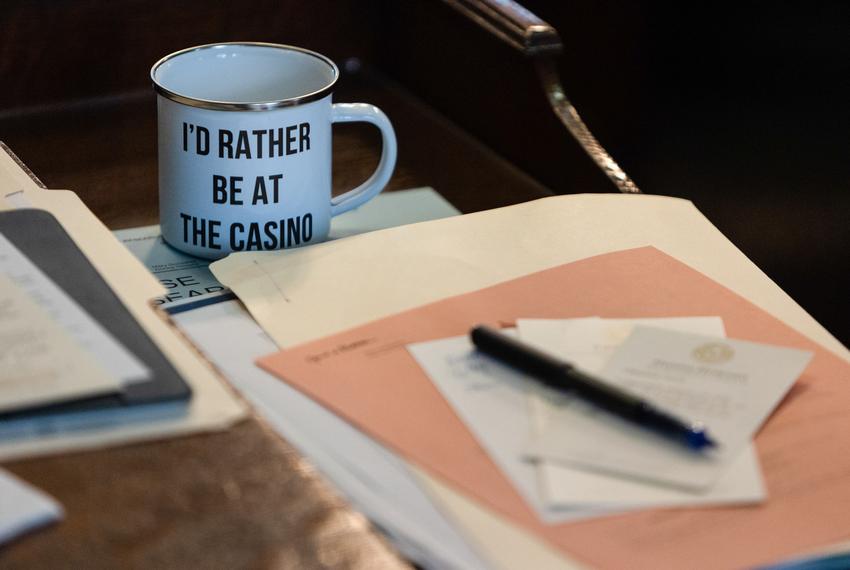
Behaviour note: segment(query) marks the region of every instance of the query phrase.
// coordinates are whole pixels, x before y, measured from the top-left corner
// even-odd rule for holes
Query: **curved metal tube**
[[[639,188],[613,159],[592,134],[566,95],[556,67],[554,57],[562,52],[563,48],[558,32],[553,27],[513,0],[443,0],[443,1],[523,54],[534,58],[538,74],[552,109],[573,137],[622,193],[640,193]]]
[[[574,138],[590,157],[617,187],[622,193],[641,193],[638,187],[602,146],[590,131],[564,92],[555,63],[550,57],[536,61],[538,75],[554,112]]]

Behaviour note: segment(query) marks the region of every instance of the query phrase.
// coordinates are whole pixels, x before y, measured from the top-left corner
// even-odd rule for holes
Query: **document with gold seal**
[[[701,423],[720,444],[714,449],[699,453],[683,451],[680,446],[666,445],[655,437],[614,416],[587,405],[575,398],[551,396],[557,405],[544,431],[528,446],[529,455],[586,469],[678,487],[700,493],[708,489],[745,448],[806,367],[812,355],[807,351],[746,341],[692,334],[641,326],[616,350],[599,374],[609,382],[678,415]]]

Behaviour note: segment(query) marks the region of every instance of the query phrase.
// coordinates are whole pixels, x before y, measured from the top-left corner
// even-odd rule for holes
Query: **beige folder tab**
[[[245,416],[245,407],[220,380],[210,365],[201,359],[190,345],[149,304],[150,300],[163,293],[162,286],[130,252],[122,245],[72,191],[39,189],[34,183],[27,185],[22,177],[29,178],[19,167],[17,171],[8,166],[15,163],[0,147],[0,210],[18,207],[30,207],[45,210],[53,214],[156,345],[191,387],[192,397],[186,414],[182,417],[127,424],[102,430],[44,435],[40,438],[0,441],[0,459],[62,452],[70,450],[93,448],[196,432],[225,429]]]

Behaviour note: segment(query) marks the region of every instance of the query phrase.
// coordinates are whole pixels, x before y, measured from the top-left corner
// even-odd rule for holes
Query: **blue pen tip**
[[[695,450],[701,450],[707,448],[715,447],[716,445],[715,441],[711,439],[703,429],[693,429],[687,432],[686,440],[689,447]]]

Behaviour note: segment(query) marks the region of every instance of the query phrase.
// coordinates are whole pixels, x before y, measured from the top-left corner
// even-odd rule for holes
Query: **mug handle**
[[[387,116],[376,106],[363,103],[338,103],[332,105],[331,119],[332,123],[359,122],[367,122],[373,124],[381,131],[382,139],[382,153],[378,166],[372,175],[361,185],[331,200],[331,216],[335,216],[357,207],[374,197],[385,187],[391,176],[395,166],[397,154],[397,146],[394,130]]]

